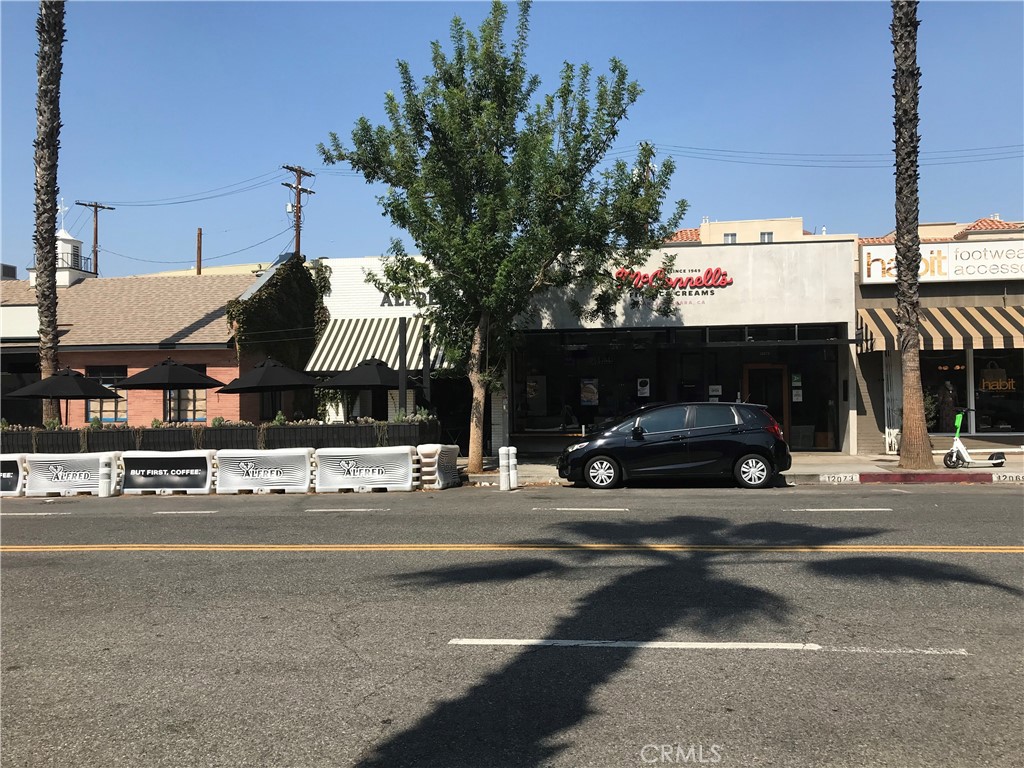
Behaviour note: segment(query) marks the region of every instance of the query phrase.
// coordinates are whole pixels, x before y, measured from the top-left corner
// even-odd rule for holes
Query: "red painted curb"
[[[886,484],[905,483],[992,483],[992,473],[956,473],[934,472],[894,472],[890,473],[860,473],[860,483],[882,483]]]

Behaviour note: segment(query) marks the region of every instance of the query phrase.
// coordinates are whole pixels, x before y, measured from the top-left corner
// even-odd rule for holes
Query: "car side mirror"
[[[632,431],[632,438],[635,440],[643,440],[644,430],[641,426],[635,426]]]

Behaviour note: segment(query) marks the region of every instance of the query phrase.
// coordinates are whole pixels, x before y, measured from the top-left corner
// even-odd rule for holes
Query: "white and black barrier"
[[[126,451],[121,454],[122,468],[122,493],[127,494],[144,494],[148,493],[163,494],[183,493],[188,494],[210,494],[213,490],[215,450],[190,450],[186,451]]]
[[[114,452],[97,452],[93,453],[59,454],[28,454],[24,457],[27,471],[24,489],[25,496],[39,496],[89,494],[107,497],[116,491],[117,481],[114,469],[117,465],[118,454]]]
[[[459,451],[459,445],[425,444],[416,447],[420,460],[421,481],[423,488],[443,489],[461,485],[457,462]]]
[[[288,448],[261,450],[225,449],[216,451],[216,494],[236,494],[242,491],[251,491],[257,493],[282,492],[289,493],[309,493],[312,482],[312,448]]]
[[[1,454],[0,459],[0,496],[19,496],[23,494],[25,479],[25,456],[21,454]]]
[[[416,448],[408,445],[370,448],[322,448],[315,451],[316,469],[315,492],[331,492],[343,490],[368,491],[379,489],[390,491],[411,491],[420,487],[420,460]]]

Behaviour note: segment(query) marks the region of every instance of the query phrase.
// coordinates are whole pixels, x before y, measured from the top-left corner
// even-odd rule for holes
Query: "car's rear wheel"
[[[597,456],[587,462],[584,469],[584,480],[591,489],[607,489],[615,487],[621,479],[621,471],[617,463],[611,458],[604,456]]]
[[[738,483],[745,488],[763,488],[772,480],[773,472],[770,463],[762,456],[755,454],[749,454],[740,458],[735,465],[734,474]]]

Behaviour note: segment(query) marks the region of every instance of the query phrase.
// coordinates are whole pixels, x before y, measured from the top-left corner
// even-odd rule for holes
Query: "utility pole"
[[[98,276],[98,210],[116,210],[112,207],[103,205],[97,202],[86,202],[76,201],[76,205],[92,208],[94,217],[93,257],[93,274]]]
[[[304,193],[312,195],[315,194],[312,190],[301,187],[301,182],[304,177],[315,177],[315,174],[307,171],[299,166],[284,165],[283,168],[296,174],[296,179],[294,184],[282,181],[282,185],[294,190],[295,194],[294,212],[295,222],[295,254],[301,256],[301,206],[302,208],[301,195]]]
[[[196,275],[202,275],[202,229],[201,227],[197,229],[197,245],[196,268]]]

